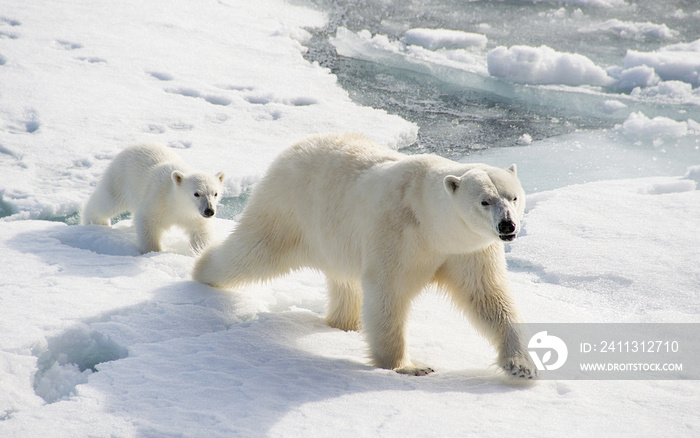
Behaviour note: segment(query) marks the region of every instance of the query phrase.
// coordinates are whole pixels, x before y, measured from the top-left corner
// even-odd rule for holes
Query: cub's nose
[[[507,235],[512,234],[514,233],[516,229],[516,225],[513,221],[509,220],[502,220],[498,225],[498,230],[500,234],[504,234]]]
[[[215,213],[213,209],[209,208],[208,208],[204,210],[203,215],[205,217],[210,217],[214,216]]]

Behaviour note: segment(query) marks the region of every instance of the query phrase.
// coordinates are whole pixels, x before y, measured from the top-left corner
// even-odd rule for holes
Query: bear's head
[[[471,230],[481,235],[493,236],[507,242],[514,240],[520,229],[520,225],[525,209],[525,195],[517,175],[516,165],[512,164],[507,170],[484,165],[472,169],[460,176],[447,175],[444,179],[444,186],[457,212]]]
[[[171,176],[178,190],[179,195],[194,207],[203,218],[212,218],[216,213],[216,207],[223,189],[224,172],[220,172],[216,174],[197,172],[189,174],[184,174],[176,170],[172,172]]]

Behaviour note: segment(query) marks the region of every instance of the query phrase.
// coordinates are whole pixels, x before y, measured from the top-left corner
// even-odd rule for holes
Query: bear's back
[[[187,167],[180,157],[167,147],[155,144],[139,144],[125,149],[117,155],[107,170],[105,178],[113,193],[125,201],[130,205],[134,205],[148,193],[154,190],[163,190],[157,186],[167,186],[171,180],[171,174],[173,170],[188,171]]]
[[[179,166],[183,166],[184,171],[184,164],[178,155],[168,148],[164,146],[156,144],[139,144],[124,149],[115,159],[115,163],[121,160],[122,164],[116,164],[140,172],[146,172],[154,167],[164,163],[172,163]]]

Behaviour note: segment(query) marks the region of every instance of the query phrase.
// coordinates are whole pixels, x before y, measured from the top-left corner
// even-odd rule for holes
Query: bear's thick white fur
[[[526,342],[514,324],[520,320],[510,295],[502,240],[512,240],[517,232],[524,209],[524,193],[517,178],[515,166],[505,170],[481,164],[462,164],[432,155],[408,156],[378,145],[358,134],[333,134],[309,137],[287,149],[274,161],[266,175],[255,188],[235,230],[221,245],[209,247],[196,262],[193,278],[218,288],[229,288],[272,278],[302,267],[314,268],[326,273],[329,296],[327,321],[331,326],[345,330],[363,330],[370,346],[373,365],[409,374],[420,375],[432,372],[432,368],[412,363],[406,348],[405,326],[411,302],[427,284],[438,283],[498,350],[498,364],[510,374],[530,378],[536,371],[526,351]]]
[[[145,144],[128,147],[113,159],[82,212],[82,223],[110,226],[112,217],[131,210],[138,239],[139,250],[143,253],[161,250],[160,238],[163,231],[174,225],[182,227],[189,233],[191,246],[198,253],[210,242],[210,225],[208,219],[215,215],[217,203],[222,190],[223,173],[212,174],[193,170],[175,153],[165,146],[154,144]]]

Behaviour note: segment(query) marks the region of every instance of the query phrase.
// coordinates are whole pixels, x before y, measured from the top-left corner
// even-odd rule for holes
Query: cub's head
[[[519,231],[525,207],[525,195],[517,175],[516,165],[514,164],[507,169],[501,169],[484,165],[470,170],[461,176],[450,175],[444,178],[444,187],[450,197],[457,212],[472,231],[482,235],[490,235],[505,241],[513,241]]]
[[[172,172],[171,176],[180,193],[181,198],[186,199],[199,213],[202,217],[207,218],[213,217],[216,213],[216,207],[223,189],[224,172],[220,172],[216,174],[197,172],[189,174],[184,174],[177,170]]]

